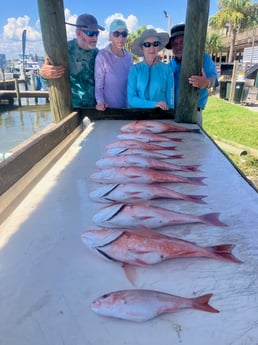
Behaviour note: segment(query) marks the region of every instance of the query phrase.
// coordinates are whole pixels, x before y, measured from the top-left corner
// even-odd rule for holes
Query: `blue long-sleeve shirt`
[[[156,65],[150,66],[143,61],[142,62],[132,65],[129,72],[128,81],[127,94],[129,107],[134,108],[156,108],[156,102],[163,101],[167,103],[169,108],[174,108],[174,80],[171,68],[169,65],[159,61]]]
[[[176,106],[178,100],[179,92],[180,73],[181,67],[181,61],[176,60],[178,59],[173,58],[169,63],[172,69],[174,75],[175,105]],[[209,78],[214,77],[217,81],[217,72],[215,63],[214,63],[209,54],[205,53],[204,52],[203,64],[203,68],[207,78]],[[207,88],[199,89],[198,107],[204,109],[206,105],[208,98],[208,90]]]

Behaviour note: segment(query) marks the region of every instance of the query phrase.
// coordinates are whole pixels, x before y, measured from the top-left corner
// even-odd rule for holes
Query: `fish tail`
[[[187,177],[186,179],[186,183],[187,182],[191,184],[198,185],[206,185],[203,181],[203,179],[206,177]]]
[[[164,146],[164,150],[176,150],[176,146]]]
[[[186,200],[196,203],[201,204],[205,204],[207,203],[203,200],[201,200],[207,196],[201,195],[187,195],[187,199]]]
[[[190,166],[185,166],[186,170],[194,172],[200,172],[199,168],[198,170],[199,165],[188,165]]]
[[[181,138],[171,138],[171,141],[177,142],[181,142],[184,140]]]
[[[242,261],[235,257],[232,253],[232,251],[235,246],[236,245],[230,244],[223,244],[225,245],[220,245],[208,247],[206,249],[213,254],[224,260],[238,263],[242,263]]]
[[[175,159],[179,159],[183,158],[183,155],[181,154],[176,154],[178,155],[168,156],[168,158]]]
[[[220,213],[210,213],[200,216],[200,218],[201,222],[205,224],[217,226],[227,226],[227,225],[219,220],[219,218],[218,218]]]
[[[219,313],[219,311],[208,304],[208,303],[210,299],[213,295],[214,294],[206,294],[192,299],[192,306],[195,310],[196,309],[208,312],[215,313]]]

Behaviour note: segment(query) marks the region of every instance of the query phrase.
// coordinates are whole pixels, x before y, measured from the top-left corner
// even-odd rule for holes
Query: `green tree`
[[[129,34],[127,40],[125,47],[131,53],[133,57],[133,61],[136,62],[139,60],[138,56],[134,55],[131,51],[131,48],[132,44],[142,33],[144,31],[147,29],[147,26],[141,26],[134,32]]]
[[[229,62],[233,62],[233,55],[237,33],[241,28],[241,30],[246,29],[251,27],[251,22],[253,26],[253,24],[257,19],[254,15],[258,13],[255,9],[257,4],[253,4],[251,0],[219,0],[218,5],[219,11],[213,16],[209,18],[209,23],[212,28],[219,29],[227,27],[229,30],[230,43]]]
[[[221,36],[217,33],[208,33],[206,40],[206,45],[205,49],[211,56],[214,54],[215,54],[216,58],[219,53],[221,56],[221,53],[224,47],[221,41]]]

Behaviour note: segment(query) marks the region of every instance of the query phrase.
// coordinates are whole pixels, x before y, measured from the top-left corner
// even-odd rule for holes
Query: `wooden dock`
[[[49,98],[49,92],[47,91],[40,91],[32,90],[28,91],[26,90],[22,91],[14,90],[0,90],[0,102],[4,101],[8,101],[9,104],[13,104],[14,103],[14,99],[17,99],[20,106],[21,104],[21,98],[33,98],[35,99],[35,103],[38,103],[38,99],[41,98],[46,98],[47,102]]]

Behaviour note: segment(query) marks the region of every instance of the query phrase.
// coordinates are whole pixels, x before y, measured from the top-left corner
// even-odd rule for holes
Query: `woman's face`
[[[147,60],[153,59],[158,55],[160,43],[158,40],[158,38],[153,36],[154,37],[149,37],[144,40],[142,47],[143,52],[144,56]]]
[[[123,48],[124,47],[127,40],[128,33],[127,30],[123,29],[119,29],[119,30],[110,33],[110,38],[112,45],[119,49]]]

